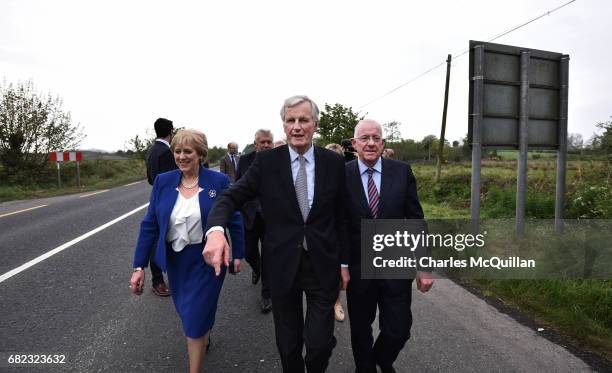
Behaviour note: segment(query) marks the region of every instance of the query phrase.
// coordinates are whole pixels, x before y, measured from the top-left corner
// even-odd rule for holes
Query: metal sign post
[[[58,189],[61,189],[61,178],[60,165],[60,161],[56,162],[57,168],[57,177]]]
[[[560,234],[563,230],[563,216],[565,201],[566,177],[566,163],[567,141],[567,126],[568,104],[568,88],[569,66],[569,55],[562,55],[560,62],[559,74],[560,82],[560,95],[559,118],[558,145],[557,170],[555,206],[555,230]]]
[[[77,185],[80,189],[81,186],[80,175],[80,161],[77,160],[76,163],[76,169]]]
[[[76,161],[76,172],[77,184],[80,189],[81,184],[80,179],[80,162],[82,159],[82,153],[79,151],[62,152],[61,151],[57,152],[50,152],[50,160],[55,161],[57,166],[58,184],[58,188],[61,188],[61,184],[60,163],[70,161]]]
[[[529,74],[530,52],[522,50],[520,58],[521,73],[520,90],[520,102],[519,129],[518,134],[519,146],[517,174],[517,187],[516,210],[515,214],[516,222],[516,233],[523,236],[525,225],[525,210],[526,200],[527,178],[528,142],[529,101]]]
[[[481,126],[483,114],[483,93],[484,71],[484,45],[478,45],[474,47],[474,58],[472,83],[473,89],[473,96],[470,98],[473,104],[471,113],[472,131],[472,169],[471,192],[471,221],[472,231],[475,235],[479,233],[480,205],[480,189],[481,167],[481,141],[482,133]]]

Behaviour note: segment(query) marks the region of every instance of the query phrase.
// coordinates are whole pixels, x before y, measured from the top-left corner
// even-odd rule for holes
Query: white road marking
[[[84,195],[78,197],[81,198],[92,196],[94,195],[103,193],[109,191],[109,189],[105,189],[107,190],[103,190],[91,193]]]
[[[41,205],[25,209],[8,213],[0,215],[0,218],[24,212],[48,206],[48,205],[44,204],[46,205]]]
[[[0,283],[1,283],[15,275],[16,275],[52,256],[97,233],[130,216],[147,207],[150,204],[148,203],[131,211],[84,234],[42,255],[10,271],[0,276]]]
[[[124,185],[125,186],[129,186],[141,183],[142,182],[144,181],[142,180],[140,181],[134,182]]]

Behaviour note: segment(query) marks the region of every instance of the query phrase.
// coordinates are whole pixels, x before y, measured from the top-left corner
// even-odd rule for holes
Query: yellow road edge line
[[[0,218],[5,217],[11,215],[17,214],[19,213],[28,211],[44,207],[49,206],[45,204],[43,205],[41,205],[25,209],[8,213],[0,215]]]

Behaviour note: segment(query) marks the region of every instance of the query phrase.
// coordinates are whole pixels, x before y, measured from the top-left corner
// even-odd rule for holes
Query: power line
[[[521,24],[511,28],[487,40],[487,42],[491,42],[511,33],[536,21],[555,12],[560,9],[576,1],[577,0],[571,0],[567,2]],[[358,111],[367,106],[383,98],[408,85],[433,71],[446,64],[446,60],[438,64],[419,74],[382,95],[379,96],[358,108]],[[456,60],[469,52],[469,48],[460,52],[453,58]]]

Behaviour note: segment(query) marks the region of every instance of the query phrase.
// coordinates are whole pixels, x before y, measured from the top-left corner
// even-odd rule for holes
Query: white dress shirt
[[[312,206],[314,195],[315,173],[314,151],[314,147],[315,146],[311,145],[310,149],[302,155],[307,159],[305,163],[306,171],[308,192],[309,210]],[[289,146],[288,146],[291,163],[292,177],[294,185],[299,168],[299,159],[298,161],[299,154]],[[216,231],[224,231],[223,227],[219,226],[212,226],[206,233],[207,237],[211,232]]]
[[[179,191],[178,196],[171,214],[167,233],[166,240],[171,243],[173,251],[178,252],[182,251],[186,245],[201,243],[203,238],[203,231],[201,221],[201,215],[199,201],[199,194],[202,190],[200,187],[198,192],[190,198],[185,198]]]
[[[154,141],[159,142],[164,144],[169,148],[171,148],[170,144],[165,140],[163,139],[157,139]]]

